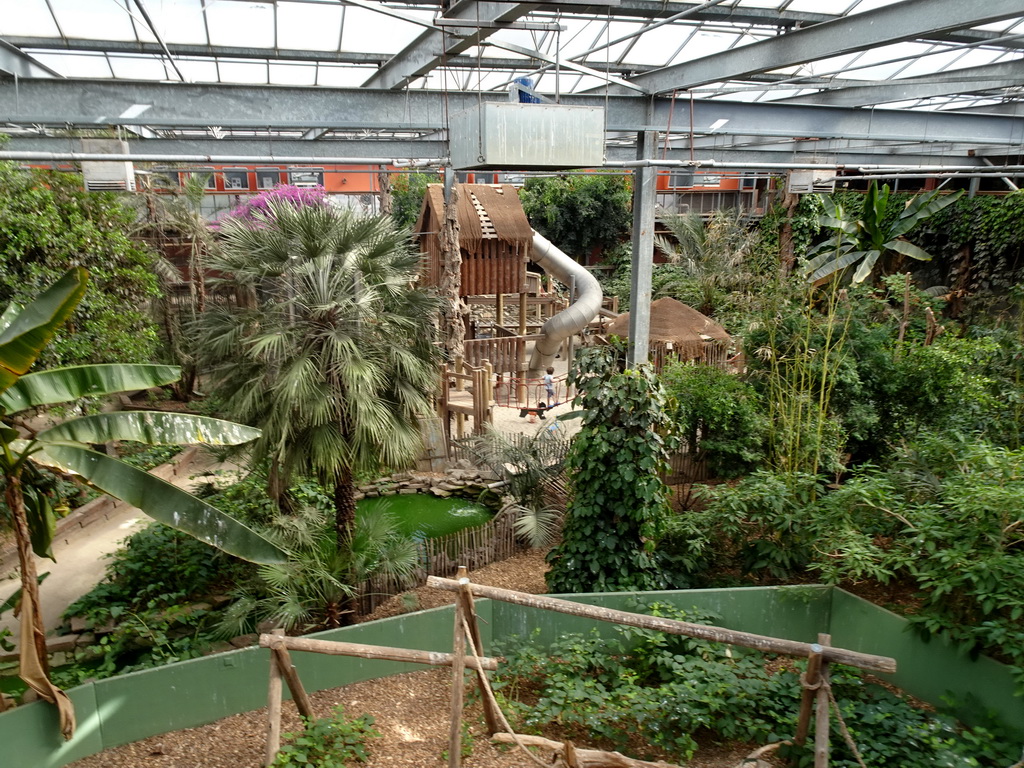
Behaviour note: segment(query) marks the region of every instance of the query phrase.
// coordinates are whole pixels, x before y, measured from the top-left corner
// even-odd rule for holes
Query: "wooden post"
[[[797,727],[794,743],[799,746],[805,742],[809,728],[810,718],[812,707],[816,697],[816,687],[820,681],[820,673],[822,658],[822,646],[816,643],[811,645],[811,652],[808,658],[807,668],[802,681],[803,687]]]
[[[271,652],[282,676],[287,684],[292,695],[293,700],[300,715],[311,723],[315,718],[311,703],[292,662],[287,647],[274,647]]]
[[[458,593],[458,601],[469,628],[469,635],[472,647],[478,655],[483,653],[483,647],[475,612],[475,608],[471,591],[469,589],[469,581],[467,576],[464,581],[461,577],[459,581],[461,587]],[[489,737],[500,731],[499,720],[491,701],[486,692],[484,677],[486,673],[478,667],[477,675],[486,726]],[[464,571],[465,567],[460,567],[460,572]]]
[[[282,695],[282,680],[280,670],[271,651],[270,673],[268,695],[268,711],[267,740],[265,754],[264,766],[271,766],[275,759],[280,746]],[[274,635],[283,635],[283,629],[276,629],[272,631]]]
[[[823,661],[820,674],[822,684],[817,690],[817,695],[815,709],[815,729],[814,768],[827,768],[829,761],[829,710],[830,704],[828,694],[828,661]],[[823,633],[818,635],[818,644],[824,647],[829,645],[832,637],[828,634]]]
[[[450,717],[448,768],[461,768],[462,728],[462,719],[464,691],[464,657],[466,649],[466,641],[463,623],[463,603],[457,599],[454,612],[452,682]],[[460,565],[456,577],[460,581],[467,578],[467,569]]]
[[[500,293],[496,293],[496,309],[495,313],[496,317],[496,325],[504,328],[504,319],[505,315],[504,306],[504,294]]]
[[[522,336],[526,335],[527,326],[528,296],[527,292],[524,291],[519,293],[519,315],[518,334]]]

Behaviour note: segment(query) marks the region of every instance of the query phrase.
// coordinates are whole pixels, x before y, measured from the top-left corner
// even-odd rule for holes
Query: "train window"
[[[324,185],[324,173],[323,169],[317,168],[303,168],[299,169],[294,169],[289,172],[289,183],[293,185],[307,187]]]
[[[694,174],[692,170],[682,170],[680,171],[671,171],[669,181],[669,187],[674,188],[688,188],[694,186]]]
[[[198,168],[188,172],[183,172],[179,175],[182,187],[190,177],[199,179],[202,183],[205,190],[216,190],[215,168]]]
[[[276,188],[281,182],[281,172],[279,168],[257,168],[256,172],[257,188],[262,190]]]
[[[225,191],[247,191],[250,189],[249,172],[247,169],[239,169],[227,169],[223,171],[224,187]]]

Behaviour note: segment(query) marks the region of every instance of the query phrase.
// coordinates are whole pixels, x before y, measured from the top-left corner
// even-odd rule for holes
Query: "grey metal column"
[[[634,170],[632,257],[628,360],[632,367],[648,361],[655,211],[656,167],[641,166]],[[638,160],[654,159],[657,142],[657,131],[643,131],[638,134]]]

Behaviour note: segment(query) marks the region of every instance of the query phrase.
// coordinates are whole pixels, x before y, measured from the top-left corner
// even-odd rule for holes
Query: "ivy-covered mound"
[[[551,569],[546,577],[552,592],[623,591],[665,588],[665,577],[652,550],[668,513],[667,489],[661,477],[668,464],[668,452],[673,440],[664,436],[668,426],[664,392],[649,366],[625,369],[625,348],[620,342],[608,346],[583,349],[569,375],[569,383],[579,391],[578,402],[583,406],[583,426],[571,445],[566,464],[572,487],[561,542],[549,555]]]
[[[659,758],[684,764],[691,760],[702,742],[733,741],[764,744],[793,738],[800,704],[802,662],[766,658],[758,652],[643,629],[616,627],[613,636],[568,635],[547,648],[537,648],[518,638],[502,650],[509,662],[501,668],[498,686],[506,711],[515,712],[513,727],[532,733],[555,726],[552,737],[617,749],[641,759]],[[832,667],[830,686],[851,736],[866,765],[908,768],[1007,766],[1020,757],[1019,749],[995,728],[962,728],[949,718],[914,707],[904,699],[864,679],[855,669]],[[833,715],[830,765],[836,768],[856,768],[857,764]],[[695,610],[686,612],[658,603],[633,609],[697,623],[712,623],[713,616]],[[801,768],[813,764],[813,738],[804,747],[783,746],[779,753]]]

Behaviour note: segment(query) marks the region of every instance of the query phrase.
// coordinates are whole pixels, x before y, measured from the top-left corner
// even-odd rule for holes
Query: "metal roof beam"
[[[778,100],[783,103],[796,103],[854,107],[873,106],[879,104],[967,93],[973,93],[1024,85],[1024,58],[1013,61],[905,78],[878,83],[866,83],[862,81],[852,81],[847,85],[845,80],[838,78],[831,81],[831,85],[836,87],[813,94],[805,94]]]
[[[398,91],[241,85],[200,85],[130,81],[61,80],[21,80],[18,86],[0,82],[0,124],[94,127],[112,125],[146,125],[150,127],[203,127],[215,124],[224,129],[310,129],[385,130],[393,132],[438,130],[445,128],[446,103],[450,113],[477,106],[482,96],[474,92]],[[877,141],[951,142],[1016,146],[1024,144],[1024,117],[899,110],[874,110],[773,103],[754,103],[694,99],[692,121],[694,134],[720,136],[725,144],[729,135],[865,139]],[[646,112],[652,98],[636,96],[564,95],[561,103],[607,107],[606,124],[609,131],[663,130],[691,125],[689,99],[654,98],[652,118]],[[504,94],[482,94],[483,99],[505,100]]]
[[[58,73],[34,59],[4,38],[0,38],[0,75],[7,75],[16,77],[35,78],[42,78],[61,77]]]
[[[172,157],[176,155],[209,158],[221,158],[224,163],[242,162],[231,158],[252,157],[266,158],[250,165],[283,166],[298,164],[290,161],[275,161],[273,157],[304,158],[310,164],[324,163],[322,158],[339,157],[381,157],[438,160],[447,157],[447,145],[442,141],[389,139],[376,141],[349,139],[314,142],[294,140],[218,140],[209,138],[130,140],[130,152]],[[728,163],[775,164],[781,166],[788,162],[803,164],[818,163],[826,167],[838,165],[853,167],[864,165],[931,166],[944,164],[985,166],[983,160],[947,152],[939,154],[918,153],[912,148],[875,153],[862,147],[828,153],[810,151],[805,144],[751,146],[740,149],[712,147],[698,149],[694,155],[697,159]],[[55,154],[81,152],[79,140],[73,137],[13,137],[4,147],[4,151]],[[635,160],[636,148],[630,145],[611,145],[606,150],[607,160],[615,164]],[[666,154],[659,148],[658,158],[682,163],[690,159],[689,149],[669,149]],[[715,174],[722,172],[709,165],[702,172]],[[187,160],[193,165],[201,161]],[[204,158],[203,163],[215,162]]]
[[[495,32],[495,28],[480,28],[456,38],[435,29],[427,29],[363,83],[363,87],[379,89],[397,89],[404,88],[416,79],[441,66],[445,58],[462,52],[478,44]],[[483,22],[512,22],[524,16],[537,7],[538,3],[487,2],[472,0],[461,0],[446,14],[446,18],[453,19],[479,20]]]
[[[966,3],[961,0],[906,0],[894,4],[795,31],[776,37],[633,77],[632,81],[652,92],[663,92],[747,77],[751,75],[903,41],[911,40],[1019,16],[1022,12],[1020,0],[987,0],[983,3]]]

